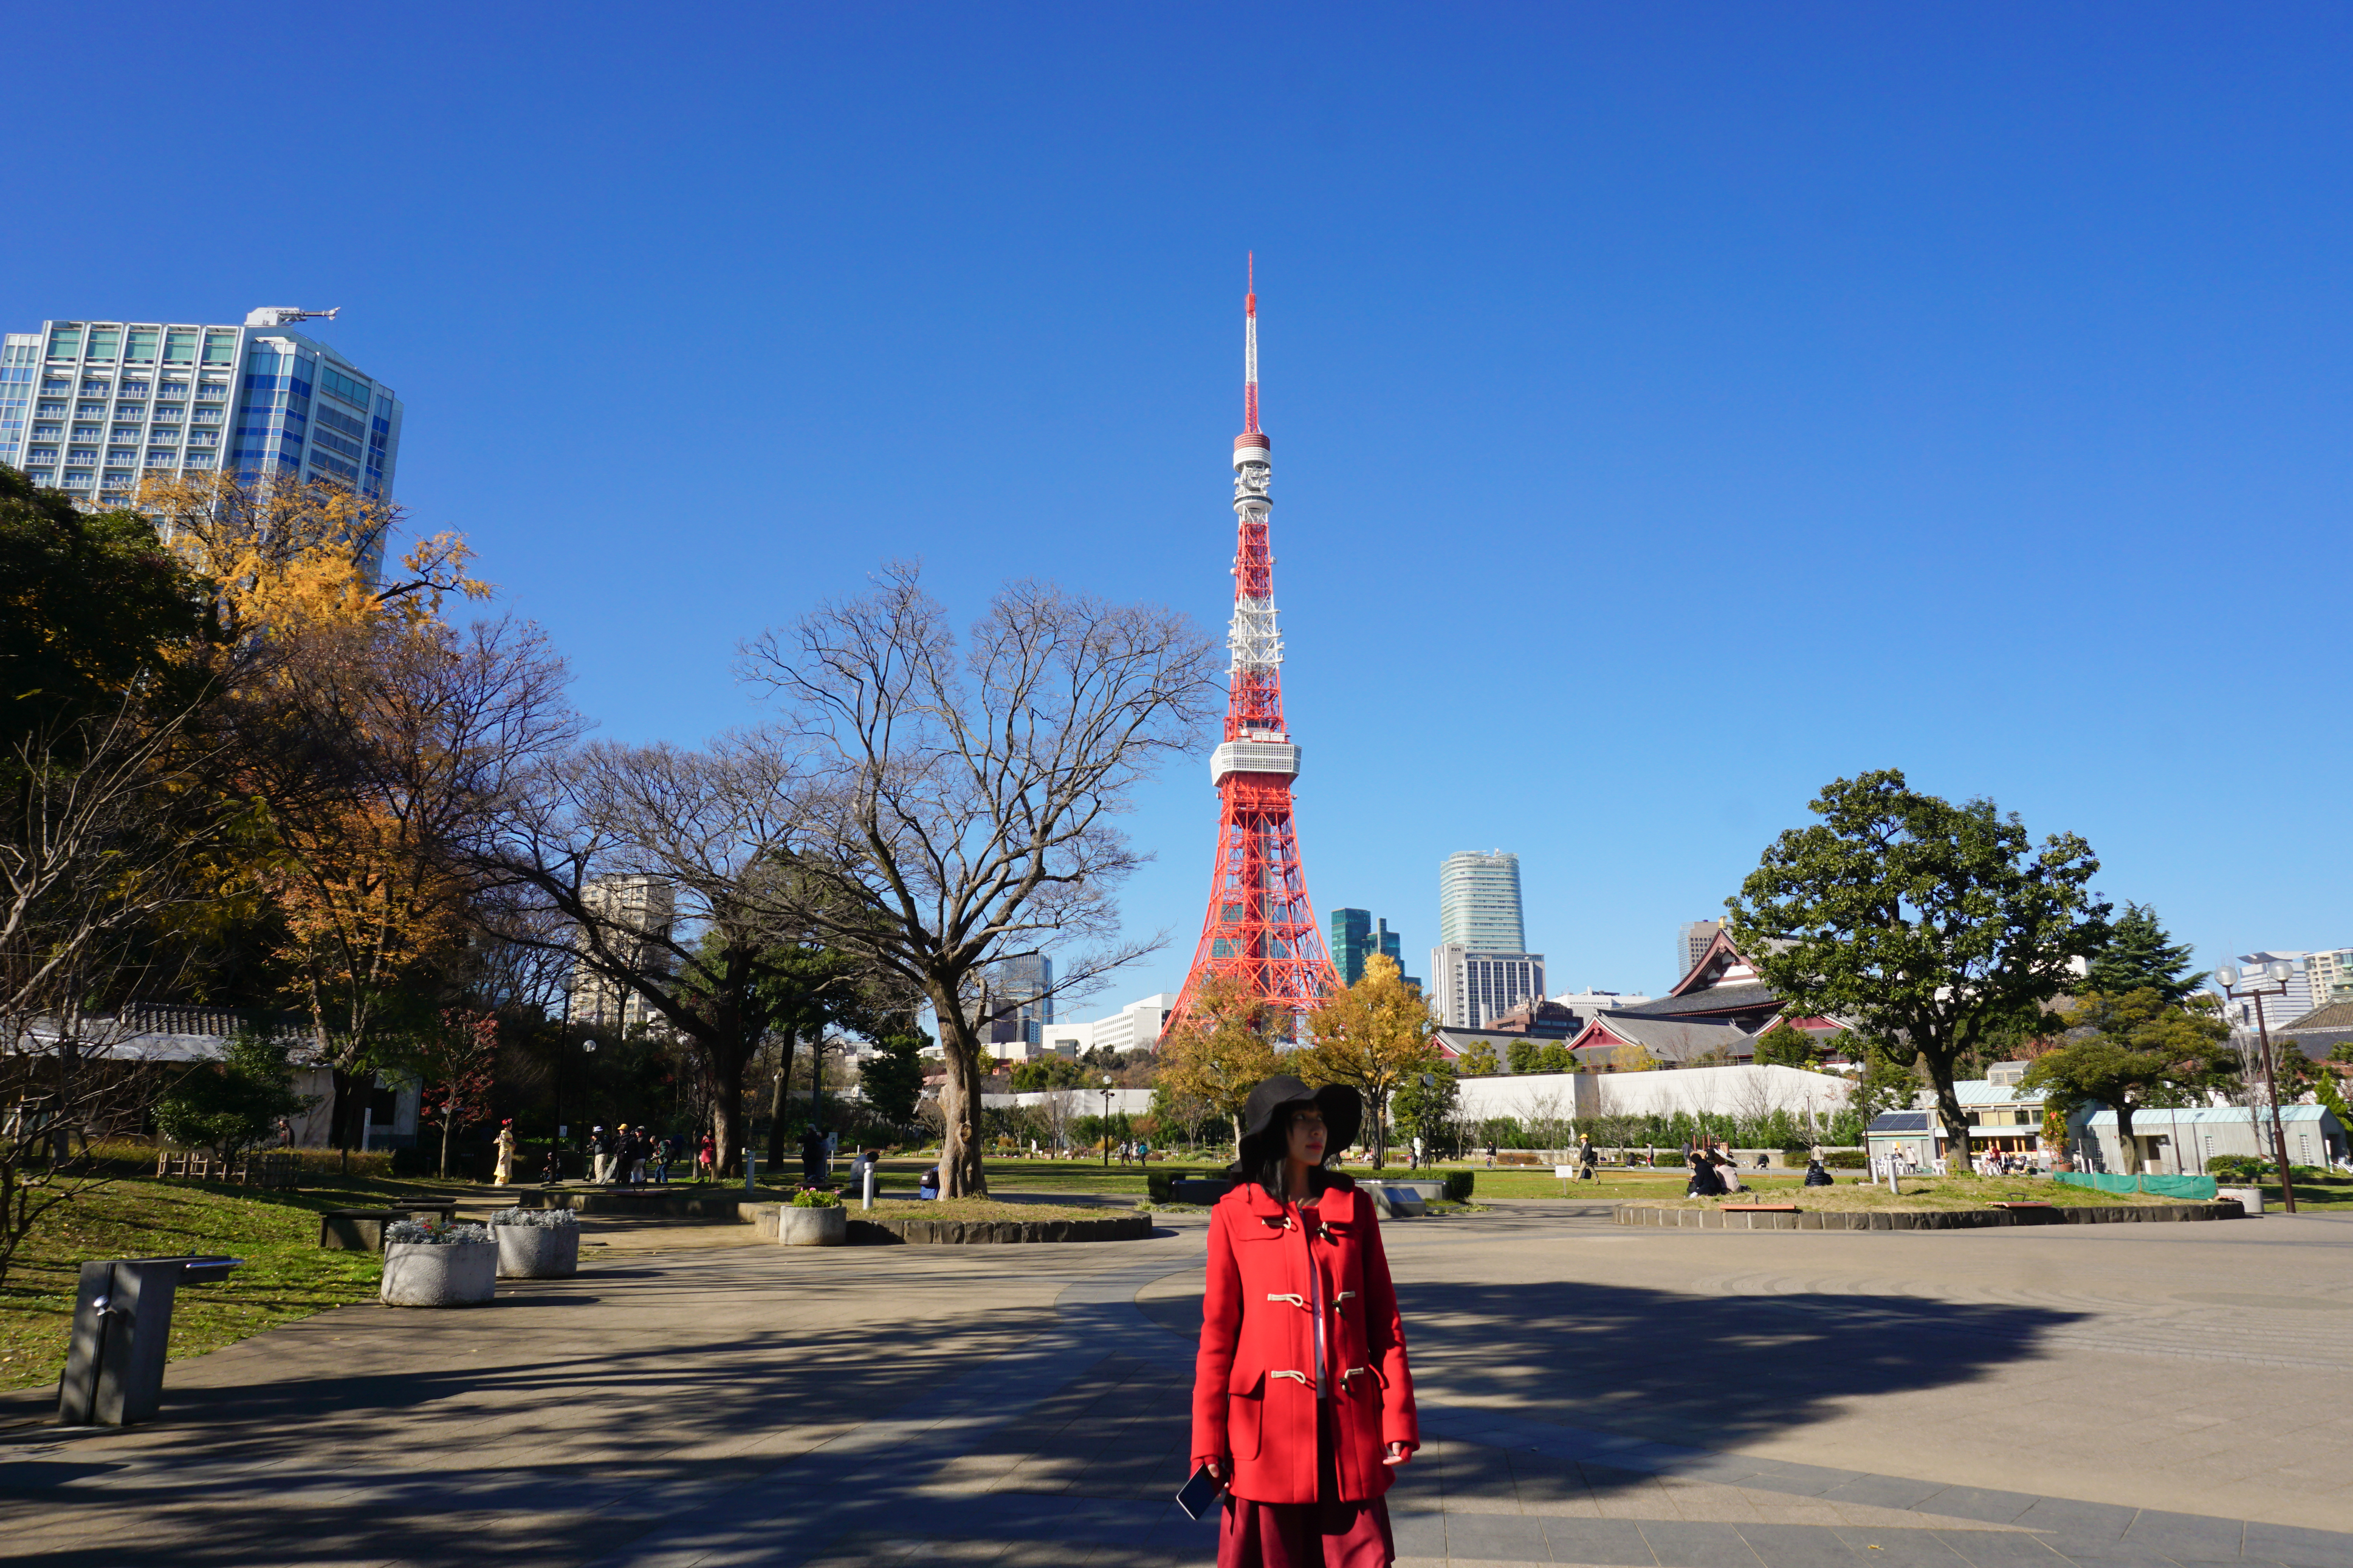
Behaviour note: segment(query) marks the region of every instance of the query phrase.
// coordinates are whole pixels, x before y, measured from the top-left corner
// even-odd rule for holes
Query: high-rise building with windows
[[[1451,1028],[1482,1028],[1488,1022],[1526,1004],[1545,1000],[1544,956],[1518,952],[1486,952],[1469,949],[1455,943],[1441,943],[1430,952],[1431,981],[1441,1025]]]
[[[1053,1023],[1053,966],[1051,958],[1041,953],[1003,959],[991,967],[992,1014],[989,1030],[990,1044],[1015,1042],[1033,1046],[1042,1043],[1044,1028]]]
[[[671,936],[674,919],[674,892],[669,881],[642,874],[595,878],[583,888],[583,901],[593,919],[603,927],[607,947],[623,964],[642,971],[667,971],[663,950]],[[575,963],[566,1012],[568,1023],[627,1030],[663,1023],[661,1016],[638,990],[591,966],[585,959]]]
[[[1672,978],[1678,981],[1697,966],[1725,923],[1720,920],[1703,920],[1685,923],[1680,927],[1677,946],[1677,964]]]
[[[1517,953],[1525,952],[1518,856],[1498,850],[1486,853],[1461,852],[1450,856],[1441,863],[1440,943],[1486,952]],[[1443,986],[1443,976],[1434,974],[1432,979]]]
[[[142,475],[180,476],[228,470],[338,483],[372,498],[391,496],[404,408],[393,393],[324,344],[287,328],[314,313],[284,308],[251,311],[243,325],[82,321],[46,321],[39,331],[0,336],[0,460],[20,468],[36,482],[95,504],[128,503]]]
[[[1377,953],[1398,963],[1402,975],[1401,935],[1389,930],[1385,918],[1377,921],[1368,910],[1345,908],[1333,910],[1330,921],[1331,954],[1345,984],[1354,985],[1362,978],[1366,959]],[[1406,977],[1409,983],[1419,984],[1411,977]]]

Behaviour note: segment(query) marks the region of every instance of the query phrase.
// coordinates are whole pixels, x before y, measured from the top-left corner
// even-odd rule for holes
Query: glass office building
[[[401,401],[326,345],[280,326],[257,324],[273,314],[262,310],[244,325],[79,321],[47,321],[38,331],[0,337],[0,460],[22,469],[36,482],[96,504],[128,503],[141,475],[200,475],[225,470],[332,481],[374,498],[391,496],[403,416]]]

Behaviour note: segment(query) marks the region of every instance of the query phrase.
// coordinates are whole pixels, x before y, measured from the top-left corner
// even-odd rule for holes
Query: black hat
[[[1258,1146],[1274,1127],[1278,1113],[1292,1104],[1313,1103],[1322,1111],[1328,1131],[1327,1152],[1336,1152],[1355,1143],[1362,1122],[1362,1102],[1356,1089],[1337,1084],[1312,1090],[1297,1077],[1280,1073],[1262,1081],[1250,1092],[1243,1111],[1244,1129],[1240,1141],[1238,1163],[1246,1173],[1253,1170],[1261,1154]]]

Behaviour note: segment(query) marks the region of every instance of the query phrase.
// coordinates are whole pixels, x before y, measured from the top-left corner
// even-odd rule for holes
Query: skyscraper
[[[989,1031],[991,1044],[1018,1042],[1033,1046],[1042,1044],[1045,1027],[1053,1024],[1053,963],[1050,955],[1035,954],[1006,958],[991,967],[992,1017]]]
[[[1440,867],[1440,943],[1487,952],[1517,953],[1525,952],[1518,856],[1498,850],[1486,853],[1461,852],[1449,856]],[[1442,986],[1444,976],[1433,974]]]
[[[1544,957],[1539,954],[1474,951],[1455,943],[1441,943],[1431,951],[1431,980],[1442,1026],[1456,1028],[1482,1028],[1488,1021],[1532,1001],[1543,1001],[1545,986]]]
[[[663,968],[659,950],[671,935],[674,915],[674,894],[670,883],[659,878],[639,875],[596,877],[583,888],[583,901],[597,921],[619,931],[607,932],[607,941],[617,957],[632,967]],[[584,961],[576,963],[567,1004],[567,1022],[624,1029],[659,1023],[660,1016],[640,992],[594,969]]]
[[[1366,960],[1377,952],[1398,963],[1402,975],[1401,942],[1399,934],[1389,930],[1384,918],[1376,922],[1368,910],[1345,908],[1333,910],[1330,922],[1332,959],[1345,984],[1354,985],[1362,978]]]
[[[84,500],[127,502],[142,474],[170,477],[227,470],[336,482],[372,498],[391,494],[404,409],[393,392],[353,366],[330,346],[286,328],[320,312],[269,307],[250,312],[243,326],[48,320],[37,332],[0,337],[0,460],[22,468],[35,482]]]

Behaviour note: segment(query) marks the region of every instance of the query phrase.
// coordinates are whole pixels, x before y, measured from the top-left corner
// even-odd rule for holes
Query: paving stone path
[[[2352,1226],[2322,1219],[2188,1227],[2069,1227],[2057,1249],[2042,1229],[1917,1236],[1623,1232],[1586,1205],[1560,1204],[1388,1228],[1413,1344],[1427,1444],[1390,1497],[1406,1568],[1567,1563],[1624,1568],[2259,1563],[2345,1568],[2353,1542],[2353,1350],[2334,1329],[2353,1308]],[[830,1249],[686,1247],[595,1252],[579,1279],[516,1285],[493,1307],[456,1314],[346,1308],[172,1368],[164,1424],[114,1434],[20,1428],[0,1445],[0,1560],[63,1564],[545,1563],[650,1568],[737,1564],[1209,1564],[1215,1539],[1168,1501],[1186,1468],[1186,1412],[1202,1226],[1188,1216],[1149,1242],[1074,1247]]]

